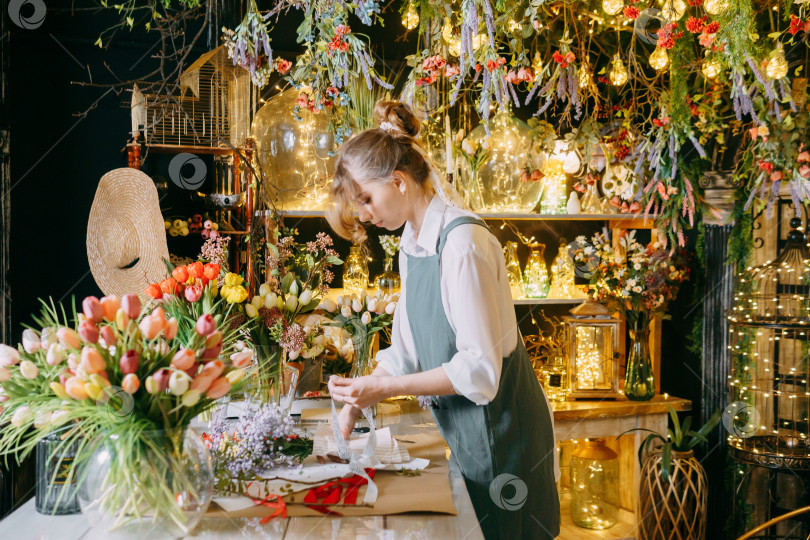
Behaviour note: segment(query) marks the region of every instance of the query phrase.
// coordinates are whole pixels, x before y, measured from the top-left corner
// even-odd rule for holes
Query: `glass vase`
[[[357,378],[370,375],[374,372],[373,360],[371,352],[374,341],[375,334],[365,334],[361,337],[354,336],[354,355],[350,372],[348,377]],[[376,404],[371,407],[372,416],[376,417],[377,413],[377,408]]]
[[[368,289],[369,273],[367,259],[363,253],[360,246],[351,246],[349,255],[344,263],[343,282],[343,287],[348,291],[356,292],[360,295]]]
[[[209,451],[201,439],[191,429],[179,427],[165,430],[144,431],[137,435],[130,433],[119,433],[106,436],[99,440],[93,453],[80,467],[78,497],[82,512],[99,535],[115,534],[117,538],[183,538],[192,531],[205,512],[212,498],[214,486],[214,471]]]
[[[506,270],[509,281],[512,297],[514,299],[524,298],[525,294],[523,284],[523,279],[517,254],[517,243],[513,241],[508,241],[504,249]]]
[[[655,395],[655,382],[649,346],[649,335],[650,331],[649,320],[645,315],[639,314],[629,331],[631,340],[630,348],[626,368],[624,394],[628,399],[636,401],[648,401]]]
[[[549,291],[547,296],[551,298],[570,298],[574,297],[575,289],[575,269],[573,260],[569,253],[566,238],[562,238],[557,255],[552,263],[550,285]]]
[[[399,292],[401,283],[399,274],[393,271],[393,256],[386,255],[384,263],[384,272],[376,278],[375,282],[377,289],[387,295],[391,295]]]
[[[618,473],[618,454],[605,446],[603,439],[586,440],[573,451],[570,467],[571,481],[571,496],[570,509],[572,521],[578,526],[589,529],[606,529],[611,527],[618,521],[619,498]]]
[[[563,169],[563,160],[559,159],[548,159],[544,171],[545,176],[542,181],[544,186],[544,191],[542,200],[540,204],[540,210],[542,214],[566,214],[568,197],[567,192],[567,178]]]
[[[586,214],[602,214],[606,213],[602,202],[599,196],[597,187],[595,182],[588,184],[587,189],[581,201],[581,208],[580,212]]]
[[[529,258],[523,272],[523,279],[525,295],[529,298],[544,298],[548,295],[549,289],[549,279],[547,267],[543,256],[545,247],[545,244],[530,244],[530,249]]]
[[[62,440],[61,435],[65,430],[61,430],[47,435],[37,442],[36,451],[36,492],[35,507],[38,513],[49,515],[62,515],[75,514],[81,511],[77,496],[76,478],[74,467],[76,452],[76,444],[66,445]]]

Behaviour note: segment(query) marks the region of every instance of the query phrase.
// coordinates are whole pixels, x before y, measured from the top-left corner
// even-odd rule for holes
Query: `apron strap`
[[[484,221],[479,218],[470,216],[461,216],[451,221],[441,232],[438,240],[436,254],[440,255],[446,242],[447,236],[452,230],[458,226],[466,224],[474,224],[479,225],[489,230],[489,228]]]

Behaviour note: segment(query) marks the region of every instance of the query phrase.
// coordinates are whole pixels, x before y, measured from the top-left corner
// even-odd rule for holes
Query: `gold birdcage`
[[[233,64],[224,45],[204,54],[189,66],[180,76],[179,93],[168,100],[161,96],[145,93],[146,109],[146,121],[143,128],[146,144],[155,147],[227,147],[226,141],[237,148],[243,146],[249,134],[252,117],[257,105],[258,91],[252,84],[249,72]]]

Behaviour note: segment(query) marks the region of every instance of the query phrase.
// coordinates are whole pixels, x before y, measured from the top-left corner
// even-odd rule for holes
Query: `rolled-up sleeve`
[[[448,288],[449,312],[455,329],[457,353],[443,367],[456,392],[479,405],[485,405],[494,399],[497,394],[503,361],[502,352],[504,331],[500,314],[501,304],[497,263],[485,245],[481,247],[471,245],[461,253],[451,255],[448,266],[443,271],[452,272],[453,279],[449,281]]]

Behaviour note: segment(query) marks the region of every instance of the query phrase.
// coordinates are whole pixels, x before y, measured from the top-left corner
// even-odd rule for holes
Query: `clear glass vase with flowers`
[[[3,400],[0,423],[9,425],[0,434],[0,454],[25,458],[43,435],[61,427],[63,447],[75,449],[72,463],[64,465],[78,484],[80,506],[93,527],[137,533],[148,531],[182,537],[191,531],[207,508],[214,484],[209,452],[189,427],[191,420],[214,405],[216,400],[239,388],[249,359],[241,361],[220,360],[223,335],[211,313],[202,315],[194,324],[194,333],[181,338],[177,318],[167,317],[163,307],[143,306],[134,293],[122,297],[84,298],[81,313],[68,316],[65,309],[46,304],[35,328],[27,329],[18,348],[3,345],[0,351],[0,384]]]
[[[680,285],[689,278],[689,269],[682,250],[668,248],[660,242],[652,242],[645,246],[635,240],[635,231],[624,233],[614,247],[609,237],[603,234],[595,234],[589,242],[583,235],[577,238],[578,249],[575,254],[575,261],[579,267],[590,279],[590,292],[594,299],[624,316],[628,322],[631,341],[627,362],[624,393],[630,400],[650,400],[656,392],[649,348],[650,321],[656,316],[667,317],[666,312],[670,301],[676,298]]]
[[[321,325],[310,316],[327,292],[333,279],[332,266],[343,264],[332,247],[332,238],[321,231],[313,242],[297,243],[291,234],[279,238],[271,247],[271,256],[268,261],[270,279],[259,287],[258,293],[244,307],[251,339],[256,346],[258,364],[256,387],[263,403],[272,399],[287,409],[295,391],[299,368],[295,361],[299,358],[315,358],[324,351],[325,341]]]

